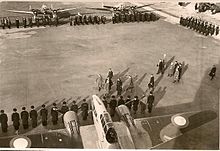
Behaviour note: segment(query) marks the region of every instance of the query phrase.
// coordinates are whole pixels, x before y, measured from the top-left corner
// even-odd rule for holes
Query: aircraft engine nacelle
[[[66,129],[68,134],[69,134],[70,137],[73,137],[74,135],[78,135],[80,134],[79,127],[79,123],[77,114],[73,111],[69,111],[65,113],[63,117],[64,123]]]

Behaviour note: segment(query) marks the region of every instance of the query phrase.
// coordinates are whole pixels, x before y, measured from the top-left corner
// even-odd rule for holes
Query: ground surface
[[[22,106],[30,107],[31,105],[40,106],[44,103],[48,105],[58,100],[67,99],[71,97],[79,101],[83,98],[91,98],[92,94],[98,94],[95,82],[98,72],[105,77],[110,66],[115,74],[124,71],[124,75],[130,74],[140,79],[135,93],[141,95],[147,88],[151,73],[154,74],[158,84],[155,89],[156,105],[151,115],[146,113],[146,116],[164,115],[166,114],[207,109],[218,113],[219,109],[219,70],[217,70],[217,77],[212,81],[209,80],[208,73],[214,63],[220,69],[220,64],[219,41],[211,37],[206,37],[177,25],[160,20],[155,22],[117,24],[95,25],[70,27],[69,25],[64,25],[57,27],[49,27],[24,31],[14,31],[1,32],[0,39],[0,72],[1,78],[0,85],[0,107],[5,110],[8,115],[12,114],[12,110],[15,106],[20,113]],[[191,149],[218,149],[218,122],[219,118],[203,125],[187,133],[179,139],[169,142],[167,146],[162,146],[162,148]],[[167,61],[174,56],[174,61],[185,62],[185,71],[180,82],[175,84],[171,82],[173,79],[167,77],[167,70],[163,77],[156,74],[157,69],[156,66],[158,60],[162,58],[165,52]]]

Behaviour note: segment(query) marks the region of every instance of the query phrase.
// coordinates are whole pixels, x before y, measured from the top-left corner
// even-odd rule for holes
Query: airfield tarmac
[[[91,94],[98,94],[95,82],[98,73],[106,76],[110,66],[114,73],[124,72],[127,76],[128,74],[144,79],[139,83],[137,93],[140,94],[147,89],[147,85],[149,81],[151,73],[155,74],[155,78],[158,82],[155,91],[155,107],[151,115],[146,113],[146,117],[181,112],[203,110],[210,110],[215,111],[218,116],[219,109],[219,70],[220,64],[219,41],[211,37],[205,37],[191,30],[183,28],[182,26],[168,23],[162,20],[154,22],[115,24],[80,26],[71,27],[68,25],[64,25],[57,27],[49,27],[24,31],[16,31],[11,30],[6,33],[1,33],[0,58],[1,62],[0,66],[1,80],[0,86],[1,106],[9,116],[15,106],[20,113],[22,106],[40,106],[47,101],[47,105],[53,103],[56,99],[61,100],[64,98],[91,98]],[[170,142],[161,148],[188,149],[218,149],[219,134],[218,118],[195,129],[175,140]],[[158,60],[162,58],[164,53],[167,54],[167,60],[173,57],[180,62],[184,61],[187,66],[180,83],[172,83],[172,78],[168,78],[166,71],[163,77],[156,75]],[[208,73],[213,64],[217,64],[217,77],[212,81],[209,80]]]

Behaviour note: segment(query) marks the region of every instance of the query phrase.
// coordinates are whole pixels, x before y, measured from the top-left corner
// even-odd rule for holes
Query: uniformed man
[[[42,119],[42,124],[43,126],[47,126],[47,122],[48,110],[46,109],[44,104],[43,103],[42,108],[40,111],[40,115]]]
[[[83,19],[85,24],[88,25],[88,20],[86,15],[84,15]]]
[[[179,25],[183,25],[183,17],[181,15],[180,19],[179,23],[181,24]]]
[[[89,107],[88,109],[88,103],[86,103],[86,99],[83,99],[83,103],[81,104],[81,108],[82,112],[83,120],[87,120],[88,115],[88,111]]]
[[[53,108],[52,106],[51,111],[52,121],[53,125],[57,125],[58,119],[58,109],[55,102],[54,104],[53,102]]]
[[[78,113],[78,104],[77,106],[76,101],[71,102],[73,103],[70,108],[70,110],[76,112],[74,113]]]
[[[154,101],[154,97],[152,92],[149,93],[151,94],[149,94],[147,102],[148,106],[148,112],[151,113]]]
[[[152,73],[150,79],[148,86],[149,89],[153,89],[154,87],[154,77]]]
[[[1,126],[3,134],[4,133],[6,133],[8,129],[8,119],[7,114],[4,113],[4,110],[1,110],[0,119]]]
[[[16,23],[16,27],[19,28],[19,19],[17,17],[15,23]]]
[[[110,101],[109,105],[110,109],[110,114],[112,118],[115,114],[115,109],[117,105],[117,100],[116,100],[114,95],[113,95]]]
[[[2,29],[5,29],[5,19],[4,17],[1,21]]]
[[[118,78],[117,80],[116,87],[118,97],[120,94],[121,96],[122,90],[122,82],[120,78]]]
[[[127,106],[129,110],[131,110],[132,104],[131,98],[130,95],[128,95],[126,101],[125,105]]]
[[[73,24],[73,19],[71,15],[69,18],[70,26],[74,25]]]
[[[62,111],[60,112],[64,115],[68,110],[69,112],[69,109],[65,101],[64,101],[60,111]]]
[[[113,77],[113,72],[110,67],[108,73],[107,78],[108,76],[111,80]]]
[[[219,33],[219,26],[217,26],[216,29],[216,37]]]
[[[157,63],[158,69],[157,74],[161,73],[162,75],[163,73],[163,62],[160,58],[158,65]]]
[[[101,16],[101,21],[104,25],[106,22],[106,17],[105,16]]]
[[[27,22],[26,18],[24,16],[23,18],[23,27],[26,28]]]
[[[11,28],[11,21],[9,17],[7,17],[7,25],[10,30]]]
[[[16,134],[18,134],[18,132],[20,124],[20,118],[18,112],[17,114],[17,109],[15,108],[13,109],[14,113],[12,115],[12,119],[11,117],[15,131]]]
[[[21,115],[22,124],[24,129],[28,129],[29,125],[28,124],[28,119],[29,115],[28,112],[27,112],[25,107],[22,107],[22,111],[20,115]]]
[[[209,76],[212,78],[209,80],[213,80],[214,76],[215,78],[216,72],[216,66],[214,64],[209,74]]]
[[[38,28],[40,24],[39,18],[36,18],[36,24]]]
[[[179,63],[179,66],[178,71],[179,69],[178,81],[178,83],[180,79],[182,74],[182,65],[183,64]]]
[[[31,106],[31,110],[29,114],[30,114],[30,118],[32,122],[32,128],[38,127],[37,126],[37,119],[38,115],[36,109],[35,111],[34,106]]]
[[[104,105],[107,110],[108,107],[108,102],[106,97],[104,95],[102,100]]]
[[[120,96],[118,100],[118,106],[125,104],[125,102],[123,98],[123,96]]]
[[[138,96],[135,96],[133,102],[133,109],[135,115],[138,109],[139,101]]]

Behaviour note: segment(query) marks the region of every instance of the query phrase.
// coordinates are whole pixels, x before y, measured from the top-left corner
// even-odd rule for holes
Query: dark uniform
[[[28,129],[29,125],[28,127],[28,119],[29,115],[28,112],[27,112],[25,107],[22,107],[22,111],[23,110],[20,115],[21,115],[22,124],[24,129]]]
[[[29,27],[31,27],[32,29],[33,24],[32,17],[30,17],[29,19],[28,17],[29,23]]]
[[[217,26],[216,29],[216,35],[220,34],[219,33],[219,26]]]
[[[40,111],[40,115],[42,119],[42,124],[43,126],[47,126],[47,121],[48,111],[49,110],[45,109],[45,105],[42,105],[42,109]]]
[[[11,27],[11,21],[8,17],[7,19],[7,25],[10,30]]]
[[[212,81],[213,79],[214,78],[216,73],[216,68],[214,64],[213,66],[209,74],[209,75],[211,78]]]
[[[161,59],[157,65],[158,66],[158,70],[157,74],[162,73],[163,75],[163,61]]]
[[[17,17],[15,23],[16,23],[16,27],[19,28],[19,23],[20,25],[19,20]]]
[[[150,81],[148,85],[149,90],[150,89],[154,88],[154,77],[155,76],[151,75]]]
[[[18,112],[17,114],[17,109],[15,108],[13,109],[14,113],[12,115],[12,119],[14,128],[17,132],[19,130],[20,122],[20,118]]]
[[[127,96],[126,103],[125,103],[129,110],[131,110],[132,104],[132,100],[131,102],[130,96]]]
[[[58,120],[58,108],[56,107],[56,103],[53,103],[53,108],[52,106],[51,111],[52,121],[53,125],[56,125]]]
[[[78,113],[78,106],[74,100],[73,103],[70,108],[70,110],[76,112],[74,113]]]
[[[149,94],[147,102],[148,106],[148,112],[151,113],[154,101],[154,97],[152,93],[150,93],[150,96]]]
[[[81,104],[81,108],[82,112],[83,120],[87,120],[88,114],[88,102],[87,104],[85,99],[83,99],[83,103]]]
[[[36,18],[36,24],[38,28],[40,24],[39,18]]]
[[[69,111],[69,110],[68,106],[67,106],[65,101],[64,101],[60,111],[62,114],[62,122],[64,122],[63,117],[65,113]]]
[[[115,109],[117,105],[117,99],[116,101],[115,96],[112,96],[112,100],[111,98],[109,105],[110,109],[110,115],[113,117],[115,113]]]
[[[122,82],[120,78],[117,79],[116,89],[117,91],[117,95],[121,95],[122,89]]]
[[[6,114],[5,115],[4,110],[1,110],[0,119],[1,126],[2,130],[2,132],[5,132],[3,133],[7,132],[8,127],[8,123],[6,122],[8,122],[8,118]]]
[[[30,114],[30,118],[32,122],[32,128],[38,127],[37,126],[37,119],[38,115],[36,109],[35,111],[34,106],[31,106],[31,110],[29,114]]]
[[[27,21],[26,18],[23,18],[23,26],[25,29],[27,25]]]
[[[133,109],[135,115],[138,109],[139,101],[139,100],[137,96],[136,95],[133,101]]]
[[[178,71],[179,69],[178,81],[178,83],[180,79],[182,74],[182,66],[180,62],[179,66]]]
[[[112,79],[113,77],[113,72],[110,67],[107,77],[109,77],[109,79]]]
[[[119,100],[118,101],[118,106],[124,104],[125,104],[123,97],[124,96],[120,96]]]

